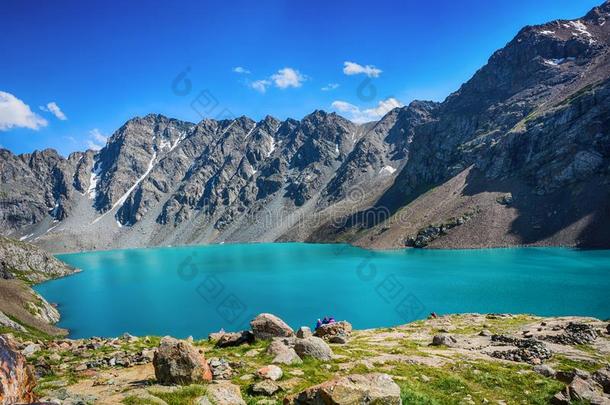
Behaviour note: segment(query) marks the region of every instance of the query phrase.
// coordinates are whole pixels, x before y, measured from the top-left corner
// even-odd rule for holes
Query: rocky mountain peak
[[[605,1],[603,4],[592,9],[584,18],[584,20],[591,21],[600,25],[603,25],[610,17],[610,1]]]
[[[583,18],[570,21],[562,20],[524,28],[503,48],[492,55],[487,64],[442,103],[417,100],[387,113],[378,121],[359,126],[336,114],[317,109],[300,120],[266,117],[257,122],[245,116],[229,120],[205,119],[195,124],[153,114],[129,120],[111,136],[103,150],[71,154],[67,160],[50,150],[15,156],[8,151],[0,151],[0,195],[6,209],[0,209],[0,226],[28,240],[54,241],[92,248],[99,245],[146,245],[261,240],[325,240],[366,235],[366,245],[382,235],[325,228],[325,224],[307,222],[318,214],[327,219],[346,210],[359,213],[345,223],[366,229],[369,210],[409,210],[409,220],[384,235],[393,235],[392,246],[401,245],[410,225],[419,229],[476,211],[474,205],[491,218],[509,218],[513,211],[496,212],[496,191],[485,184],[501,184],[518,197],[509,201],[532,201],[546,198],[559,189],[568,191],[551,206],[546,200],[530,206],[550,208],[544,223],[556,222],[554,234],[569,235],[566,244],[575,244],[587,212],[604,220],[608,215],[593,202],[602,204],[606,194],[581,195],[592,180],[607,188],[610,153],[609,129],[609,22],[610,3],[606,2]],[[464,241],[490,234],[488,240],[528,243],[531,233],[516,241],[516,232],[497,235],[485,228],[464,237]],[[526,205],[518,207],[530,216],[539,215]],[[571,220],[553,220],[554,211]],[[533,236],[536,242],[552,236]],[[505,230],[515,225],[506,221]],[[438,200],[425,199],[437,194]]]

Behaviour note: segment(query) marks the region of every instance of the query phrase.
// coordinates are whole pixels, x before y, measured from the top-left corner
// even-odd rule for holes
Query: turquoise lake
[[[385,252],[373,252],[344,245],[287,244],[248,244],[121,250],[60,255],[59,259],[84,271],[72,276],[40,284],[34,288],[50,302],[58,304],[62,317],[59,326],[69,329],[71,337],[114,336],[127,332],[136,335],[168,335],[201,338],[218,329],[235,330],[247,329],[249,320],[261,312],[275,313],[295,328],[302,325],[313,326],[317,318],[329,315],[350,321],[356,328],[387,327],[426,317],[431,311],[438,314],[472,312],[493,313],[505,312],[544,315],[580,315],[610,319],[610,251],[585,251],[557,248],[521,248],[478,250],[408,250]]]

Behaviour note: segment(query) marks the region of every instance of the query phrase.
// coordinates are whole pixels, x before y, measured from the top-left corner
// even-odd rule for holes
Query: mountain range
[[[524,245],[545,246],[610,247],[610,2],[606,2],[581,18],[526,27],[444,102],[417,101],[395,109],[376,122],[358,125],[336,114],[317,110],[300,120],[281,120],[268,116],[257,122],[247,117],[228,120],[205,119],[197,124],[153,114],[131,119],[118,129],[100,151],[73,152],[66,159],[51,149],[18,155],[0,148],[0,232],[6,236],[31,242],[54,252],[115,248],[210,243],[271,241],[346,242],[370,248],[430,247],[471,248]]]

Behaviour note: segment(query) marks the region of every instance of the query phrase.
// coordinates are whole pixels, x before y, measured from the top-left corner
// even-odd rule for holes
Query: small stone
[[[441,345],[449,347],[454,347],[457,342],[457,341],[453,336],[444,334],[440,334],[442,335],[435,335],[433,338],[431,345],[434,346],[441,346]]]
[[[259,349],[251,349],[244,353],[245,358],[246,357],[254,357],[258,356],[261,352],[261,350]]]
[[[554,369],[547,365],[536,365],[533,369],[535,372],[545,377],[549,377],[551,378],[555,377],[556,373]]]
[[[256,373],[258,377],[262,379],[266,379],[274,381],[276,381],[281,378],[283,375],[282,369],[277,366],[273,365],[269,365],[258,369]]]
[[[40,345],[32,343],[30,343],[21,351],[24,356],[29,357],[41,350],[41,349]]]
[[[299,338],[305,338],[313,336],[313,334],[310,328],[305,326],[301,326],[297,331],[296,336]]]
[[[281,388],[278,384],[273,381],[269,380],[264,380],[256,383],[251,387],[251,392],[256,395],[272,396],[277,392],[281,390]]]
[[[205,396],[199,400],[198,405],[246,405],[246,402],[243,400],[239,386],[228,382],[223,382],[221,383],[209,384],[206,388]]]
[[[327,340],[331,343],[338,344],[346,344],[348,341],[347,337],[344,335],[334,335],[336,336],[332,336]]]
[[[53,353],[49,356],[49,360],[53,362],[53,363],[57,363],[57,362],[61,361],[61,356],[57,353]]]
[[[124,333],[122,336],[122,339],[127,341],[130,342],[134,342],[138,340],[138,338],[128,333]]]
[[[487,329],[482,330],[479,334],[479,336],[487,337],[491,337],[493,334]]]

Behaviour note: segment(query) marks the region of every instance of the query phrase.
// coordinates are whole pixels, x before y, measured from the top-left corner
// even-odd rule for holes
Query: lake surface
[[[255,315],[262,312],[275,313],[295,328],[302,325],[313,326],[317,318],[329,315],[350,321],[356,328],[392,326],[427,317],[428,313],[492,312],[531,313],[541,315],[583,315],[610,319],[610,251],[584,251],[556,248],[526,248],[475,250],[410,250],[386,252],[372,252],[344,245],[287,244],[220,245],[111,251],[58,255],[59,259],[84,271],[75,275],[44,283],[34,288],[49,301],[58,304],[62,317],[59,326],[70,329],[71,337],[114,336],[127,332],[136,335],[167,335],[202,338],[212,331],[244,329]]]

